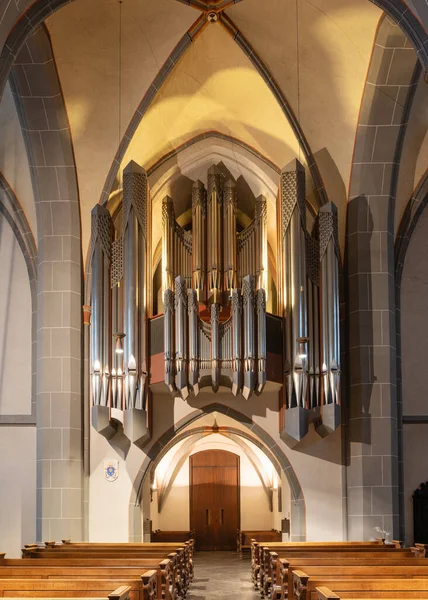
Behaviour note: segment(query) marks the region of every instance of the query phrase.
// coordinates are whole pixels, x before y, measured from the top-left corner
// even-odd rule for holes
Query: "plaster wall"
[[[0,346],[0,415],[31,415],[31,373],[32,359],[31,352],[32,316],[31,293],[28,273],[24,257],[17,240],[9,224],[0,213],[0,280],[2,284],[0,288],[0,330],[2,334]]]
[[[32,426],[1,426],[0,431],[0,456],[8,459],[0,461],[0,541],[1,551],[6,553],[6,558],[19,558],[24,544],[33,543],[36,539],[36,428]]]
[[[405,260],[401,284],[401,338],[402,360],[402,385],[403,415],[428,415],[427,394],[426,358],[428,351],[428,320],[426,314],[428,303],[428,213],[426,209],[420,217],[410,241]]]
[[[34,238],[37,244],[37,226],[36,211],[30,172],[25,145],[19,120],[15,106],[15,102],[9,84],[6,84],[5,89],[0,104],[0,130],[2,133],[0,140],[0,169],[6,179],[18,198],[24,211],[32,231]]]
[[[271,436],[287,456],[303,489],[306,505],[306,534],[308,540],[343,540],[343,526],[341,444],[341,430],[322,440],[313,431],[298,448],[290,449],[279,438],[278,427],[278,398],[276,390],[265,390],[262,400],[255,396],[246,401],[242,398],[234,398],[230,393],[221,390],[215,395],[210,391],[202,391],[198,398],[190,398],[190,403],[171,396],[160,386],[155,386],[153,401],[154,412],[152,445],[170,426],[199,408],[217,402],[236,410],[248,416]],[[126,540],[128,535],[128,507],[134,481],[145,459],[150,446],[144,452],[126,442],[126,438],[119,434],[109,442],[91,429],[90,500],[89,523],[90,541]],[[103,460],[112,458],[119,459],[119,477],[115,483],[105,482],[103,470]],[[224,422],[240,429],[249,430],[232,419],[218,414],[219,426]],[[201,419],[190,425],[194,427],[200,424]]]

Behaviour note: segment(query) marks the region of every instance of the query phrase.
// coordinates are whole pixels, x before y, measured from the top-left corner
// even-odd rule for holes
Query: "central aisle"
[[[236,552],[195,552],[194,557],[194,570],[195,576],[187,595],[187,600],[227,600],[260,600],[260,594],[254,590],[251,580],[251,564],[249,555],[242,560]]]

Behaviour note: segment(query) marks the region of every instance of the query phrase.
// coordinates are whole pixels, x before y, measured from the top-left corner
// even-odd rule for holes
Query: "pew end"
[[[330,588],[324,587],[318,587],[316,588],[317,596],[317,600],[340,600],[340,597],[329,589]]]
[[[108,599],[111,600],[129,600],[129,595],[131,590],[131,586],[123,586],[119,587],[110,594],[108,595]]]
[[[143,600],[154,600],[157,596],[157,574],[156,570],[149,570],[142,574],[141,578],[143,585]]]

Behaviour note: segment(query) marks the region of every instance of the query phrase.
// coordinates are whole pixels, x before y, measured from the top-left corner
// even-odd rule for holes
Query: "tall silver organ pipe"
[[[110,269],[112,238],[112,222],[109,211],[104,207],[98,204],[92,209],[91,218],[92,242],[91,246],[92,262],[92,308],[91,331],[91,362],[92,384],[92,400],[94,405],[110,406],[111,344],[110,309],[111,302],[110,283]]]
[[[255,208],[255,250],[256,282],[256,290],[262,289],[267,290],[267,217],[267,205],[266,198],[261,195],[256,199]]]
[[[187,292],[188,315],[189,323],[189,383],[192,387],[195,395],[199,395],[199,346],[198,341],[199,337],[198,324],[198,299],[196,290],[190,288]]]
[[[257,325],[257,392],[261,393],[266,383],[266,293],[265,289],[261,288],[256,291],[256,303]]]
[[[171,288],[164,291],[164,349],[165,371],[165,383],[171,392],[175,389],[174,376],[174,293]]]
[[[320,398],[320,357],[319,348],[320,344],[319,327],[319,246],[318,241],[307,234],[306,239],[306,250],[308,274],[308,360],[308,368],[309,408],[315,408],[319,406]]]
[[[220,317],[220,304],[216,303],[212,303],[210,308],[211,320],[211,360],[212,366],[211,370],[212,376],[212,388],[214,392],[218,392],[220,381],[220,325],[219,321]]]
[[[147,314],[146,280],[147,270],[147,176],[145,171],[133,161],[124,169],[123,180],[123,226],[124,262],[123,273],[124,295],[124,332],[126,336],[124,340],[125,388],[125,409],[145,409],[145,403],[147,366],[146,368],[147,334],[146,324]]]
[[[198,301],[202,303],[205,299],[206,259],[206,216],[207,208],[205,187],[201,181],[197,180],[193,185],[192,192],[192,277],[193,287],[196,291]]]
[[[337,209],[334,204],[329,203],[321,207],[319,214],[320,239],[321,289],[322,321],[322,359],[321,363],[323,386],[323,404],[340,404],[340,325],[339,302],[339,281],[337,215]]]
[[[280,255],[282,259],[282,287],[286,342],[285,347],[287,359],[286,367],[287,377],[287,401],[288,407],[297,406],[305,408],[306,400],[307,376],[307,349],[304,342],[308,337],[307,318],[307,289],[305,239],[306,224],[305,187],[305,176],[304,167],[299,161],[294,160],[281,172],[281,240]]]
[[[239,290],[235,288],[232,292],[231,308],[232,312],[232,333],[233,345],[232,368],[232,392],[236,397],[242,387],[241,377],[242,367],[242,298]]]
[[[178,242],[177,237],[175,234],[175,216],[172,197],[166,196],[162,203],[162,224],[163,232],[162,255],[162,278],[163,276],[162,288],[165,292],[166,289],[173,289],[174,285],[174,277],[175,273],[174,268],[174,262],[176,258],[176,246]]]
[[[223,239],[222,232],[222,210],[222,200],[221,175],[218,167],[212,166],[208,171],[207,218],[208,280],[208,292],[210,300],[215,303],[219,303],[221,298],[222,260],[222,243]]]
[[[254,314],[255,300],[254,291],[255,281],[253,275],[248,275],[243,278],[243,288],[242,292],[243,298],[244,326],[244,376],[243,395],[247,400],[255,386],[256,377],[255,362],[256,355],[255,348],[255,331]]]
[[[236,240],[236,212],[237,206],[236,185],[234,181],[230,179],[225,183],[223,194],[224,220],[224,268],[225,288],[228,292],[230,298],[233,290],[236,286],[237,261]]]
[[[175,351],[176,373],[175,382],[176,380],[176,388],[184,399],[188,397],[187,364],[187,291],[185,277],[178,276],[175,280]]]

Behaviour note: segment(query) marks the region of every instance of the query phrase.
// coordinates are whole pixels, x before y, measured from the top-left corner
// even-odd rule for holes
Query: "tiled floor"
[[[194,578],[187,595],[187,600],[240,600],[260,600],[260,594],[254,590],[251,580],[251,570],[249,556],[241,560],[236,552],[197,552],[194,556]]]

